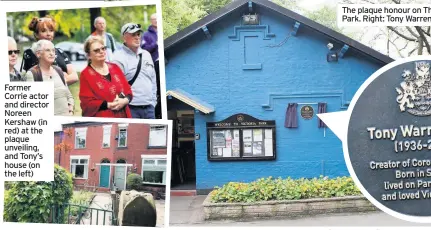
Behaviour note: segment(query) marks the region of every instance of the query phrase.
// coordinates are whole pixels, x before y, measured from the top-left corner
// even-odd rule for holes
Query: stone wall
[[[211,203],[209,195],[203,203],[206,220],[235,219],[246,219],[284,217],[290,218],[308,216],[331,213],[344,213],[361,212],[374,211],[379,210],[374,206],[364,197],[352,197],[330,198],[324,198],[300,200],[278,201],[273,201],[250,203]]]

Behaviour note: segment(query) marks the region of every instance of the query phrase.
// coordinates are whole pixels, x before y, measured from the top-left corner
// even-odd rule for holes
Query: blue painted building
[[[320,127],[316,113],[321,111],[332,112],[346,110],[352,97],[360,86],[373,72],[392,61],[392,59],[324,26],[266,0],[243,1],[237,0],[219,11],[204,18],[165,40],[166,75],[168,118],[174,120],[172,189],[195,189],[203,195],[215,186],[220,186],[231,181],[252,181],[262,177],[317,177],[321,175],[332,177],[348,175],[340,140],[326,127]],[[291,111],[287,112],[290,103]]]

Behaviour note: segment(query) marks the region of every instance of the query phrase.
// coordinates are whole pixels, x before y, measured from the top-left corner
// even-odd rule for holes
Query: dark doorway
[[[196,174],[195,151],[194,115],[194,110],[188,109],[178,109],[168,111],[168,119],[173,121],[173,126],[172,160],[171,177],[171,190],[196,190]]]

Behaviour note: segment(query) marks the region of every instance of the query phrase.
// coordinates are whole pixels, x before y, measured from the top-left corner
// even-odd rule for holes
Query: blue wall
[[[234,34],[234,27],[240,25],[240,12],[227,16],[221,21],[208,27],[212,36],[212,40],[206,40],[203,32],[193,35],[176,47],[172,48],[166,52],[168,61],[166,72],[167,90],[180,88],[215,106],[216,112],[211,115],[195,114],[195,132],[200,134],[201,138],[196,141],[196,163],[197,189],[206,189],[222,185],[231,181],[250,181],[263,177],[316,177],[323,174],[331,177],[348,175],[343,156],[341,141],[328,129],[318,128],[316,115],[312,120],[304,120],[299,115],[299,127],[295,129],[284,128],[285,113],[289,102],[309,103],[328,102],[328,112],[344,110],[343,105],[350,101],[362,82],[381,66],[369,58],[357,53],[350,49],[344,58],[330,64],[326,60],[328,38],[317,32],[302,26],[299,29],[297,36],[291,36],[283,46],[272,48],[266,46],[281,43],[290,32],[295,22],[260,8],[261,25],[269,25],[269,32],[275,34],[273,38],[266,40],[264,30],[246,31],[240,33],[239,42],[228,36]],[[207,154],[206,122],[222,120],[236,113],[245,113],[262,120],[276,120],[276,142],[277,160],[271,161],[208,162]],[[260,62],[262,69],[257,70],[243,70],[244,64],[255,64]],[[333,44],[338,48],[344,44]],[[318,105],[313,105],[316,112]]]

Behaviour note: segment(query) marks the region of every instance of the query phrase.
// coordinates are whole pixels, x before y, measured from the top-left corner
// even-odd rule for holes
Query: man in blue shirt
[[[140,47],[142,29],[139,24],[131,23],[127,23],[122,27],[121,32],[124,43],[122,48],[117,50],[114,54],[113,63],[117,64],[122,70],[132,88],[133,98],[129,105],[133,118],[148,119],[155,119],[155,107],[157,104],[157,92],[156,75],[152,58],[149,52]]]

